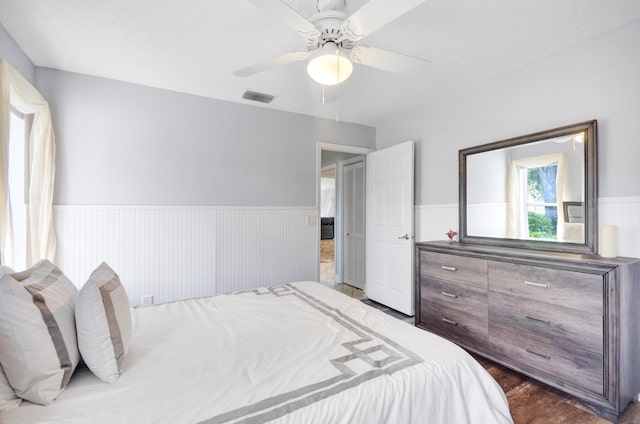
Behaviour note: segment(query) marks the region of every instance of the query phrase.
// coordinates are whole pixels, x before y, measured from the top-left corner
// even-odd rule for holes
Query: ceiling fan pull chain
[[[339,51],[340,50],[336,49],[336,66],[337,70],[336,75],[336,122],[340,121],[339,120],[339,86],[340,64],[339,55]]]
[[[336,72],[335,74],[336,80],[335,84],[339,84],[340,82],[339,78],[340,74],[340,60],[339,51],[336,47]]]
[[[339,122],[339,90],[340,92],[339,83],[336,87],[336,122]]]

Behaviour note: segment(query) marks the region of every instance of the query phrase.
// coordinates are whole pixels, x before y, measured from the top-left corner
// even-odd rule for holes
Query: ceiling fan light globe
[[[346,80],[351,74],[353,70],[353,66],[350,60],[346,56],[334,53],[332,54],[326,54],[318,56],[311,60],[307,66],[307,71],[310,77],[315,81],[323,85],[336,85]]]

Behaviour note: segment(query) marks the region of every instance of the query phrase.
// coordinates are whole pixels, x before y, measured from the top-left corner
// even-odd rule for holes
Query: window
[[[19,112],[12,109],[10,115],[10,123],[8,180],[11,208],[11,214],[13,225],[14,255],[13,263],[9,264],[14,269],[26,269],[27,235],[26,225],[27,213],[26,205],[28,197],[26,179],[27,174],[25,165],[27,159],[26,126],[27,124],[24,116]]]
[[[538,156],[531,156],[512,160],[509,167],[509,172],[507,196],[507,238],[543,240],[553,241],[558,239],[558,234],[564,234],[564,222],[558,215],[558,206],[563,204],[564,198],[566,175],[566,162],[565,155],[561,153]]]
[[[558,164],[536,167],[525,167],[521,168],[521,176],[520,180],[522,183],[521,190],[525,195],[521,196],[524,202],[522,210],[525,215],[522,222],[528,222],[528,237],[536,239],[546,239],[553,240],[557,239],[558,229],[558,217],[557,186]]]

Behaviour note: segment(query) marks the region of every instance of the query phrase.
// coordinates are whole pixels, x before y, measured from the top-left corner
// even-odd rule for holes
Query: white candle
[[[618,231],[616,226],[612,225],[601,225],[600,228],[600,235],[599,252],[600,256],[607,258],[614,258],[618,256]]]

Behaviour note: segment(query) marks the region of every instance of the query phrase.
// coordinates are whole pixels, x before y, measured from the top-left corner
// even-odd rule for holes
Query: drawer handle
[[[444,317],[442,317],[442,321],[448,324],[455,326],[456,326],[459,324],[455,321],[451,320]]]
[[[453,298],[458,298],[458,295],[452,293],[444,292],[445,291],[441,292],[442,295],[446,297]]]
[[[536,351],[529,348],[527,348],[526,351],[530,353],[549,360],[551,359],[551,357],[550,355],[541,353]]]
[[[545,324],[550,325],[550,320],[548,320],[541,318],[535,317],[527,314],[526,317],[527,319]]]
[[[541,283],[533,282],[525,280],[524,283],[526,285],[534,287],[545,288],[550,288],[550,284],[545,283]]]
[[[443,270],[450,271],[454,271],[458,270],[454,267],[442,265],[441,267]]]

